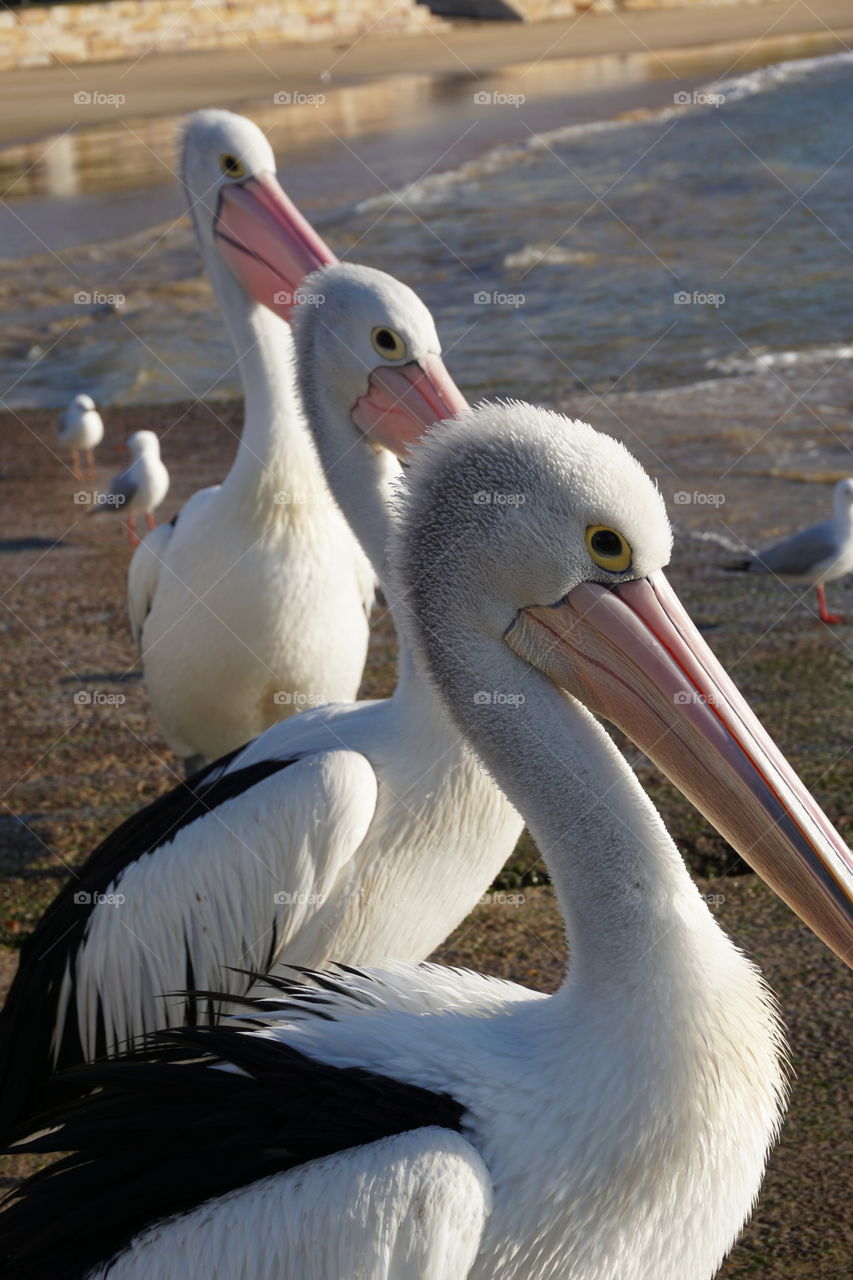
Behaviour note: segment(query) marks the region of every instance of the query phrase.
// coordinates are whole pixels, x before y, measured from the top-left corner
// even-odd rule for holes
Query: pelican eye
[[[623,572],[629,569],[632,562],[632,549],[626,539],[616,530],[603,526],[589,526],[586,531],[585,538],[587,548],[593,560],[602,568],[609,572]]]
[[[223,153],[220,157],[220,165],[222,170],[228,177],[235,178],[240,178],[244,176],[244,167],[241,161],[234,155],[230,153]]]
[[[379,355],[388,360],[397,360],[403,358],[407,353],[406,343],[402,337],[395,331],[385,326],[379,326],[372,330],[371,337],[374,348]]]

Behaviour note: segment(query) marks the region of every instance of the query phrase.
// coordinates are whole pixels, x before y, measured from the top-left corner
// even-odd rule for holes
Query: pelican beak
[[[434,423],[454,417],[468,409],[469,405],[448,372],[440,356],[428,353],[418,361],[401,366],[377,366],[370,374],[367,392],[356,401],[352,413],[353,422],[372,441],[388,449],[401,458]]]
[[[658,766],[772,888],[842,960],[853,966],[853,855],[747,705],[694,626],[662,573],[610,588],[588,583],[577,586],[557,606],[522,609],[506,636],[509,645],[564,690],[624,731]]]
[[[220,253],[252,299],[288,321],[293,308],[303,298],[302,283],[307,275],[338,260],[288,197],[272,173],[263,173],[239,183],[226,185],[221,189],[214,230]]]

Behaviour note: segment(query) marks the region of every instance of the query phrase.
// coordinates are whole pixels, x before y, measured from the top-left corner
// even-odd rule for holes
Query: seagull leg
[[[843,618],[841,615],[829,612],[827,609],[824,586],[820,584],[816,587],[819,609],[819,616],[821,621],[828,625],[837,624],[843,622]]]
[[[149,532],[154,530],[155,526],[155,522],[154,518],[153,513],[147,511],[146,518],[147,528]]]
[[[75,478],[79,481],[83,481],[83,473],[80,465],[79,454],[76,449],[71,449],[72,470]]]
[[[134,547],[138,545],[140,540],[136,532],[135,519],[134,515],[129,515],[127,519],[127,528],[130,545]]]
[[[93,450],[89,449],[86,454],[88,465],[88,473],[90,482],[94,482],[96,478],[96,475]]]

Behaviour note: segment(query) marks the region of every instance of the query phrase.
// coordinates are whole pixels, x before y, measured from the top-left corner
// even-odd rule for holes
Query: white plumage
[[[141,430],[133,434],[127,441],[127,448],[131,455],[131,463],[112,480],[103,502],[96,510],[115,510],[125,517],[131,546],[139,543],[136,531],[136,516],[145,515],[149,531],[154,529],[153,513],[166,498],[170,481],[168,472],[161,459],[159,439],[153,431]]]
[[[271,725],[310,705],[355,697],[363,669],[374,580],[369,565],[329,491],[304,424],[292,369],[292,342],[287,324],[257,303],[222,256],[217,230],[226,187],[241,194],[275,188],[275,158],[262,132],[249,121],[222,111],[203,111],[192,116],[184,138],[182,174],[201,252],[236,354],[246,404],[243,432],[233,465],[222,485],[197,492],[180,511],[176,524],[146,539],[132,560],[128,585],[131,628],[140,650],[148,693],[163,735],[190,771],[242,745]]]
[[[101,443],[104,433],[103,421],[96,408],[94,400],[88,395],[82,394],[74,397],[67,409],[61,413],[58,426],[58,439],[71,451],[72,469],[75,478],[83,479],[80,463],[80,452],[85,453],[88,464],[88,472],[90,480],[95,478],[94,459],[94,449]]]
[[[464,733],[525,815],[547,858],[569,934],[571,960],[565,984],[550,998],[466,972],[403,965],[322,979],[323,990],[297,988],[256,1015],[263,1026],[234,1036],[264,1048],[270,1063],[290,1045],[318,1064],[359,1069],[450,1097],[463,1108],[460,1127],[428,1125],[343,1151],[236,1188],[175,1219],[154,1224],[94,1275],[123,1280],[165,1280],[187,1274],[215,1274],[222,1280],[271,1280],[284,1274],[302,1280],[497,1280],[711,1280],[755,1201],[768,1150],[778,1131],[785,1095],[782,1035],[773,1001],[755,967],[719,929],[651,803],[613,744],[579,698],[598,709],[608,698],[641,749],[667,758],[669,775],[713,810],[717,787],[728,795],[718,826],[842,954],[853,955],[851,856],[726,678],[660,574],[671,542],[659,492],[621,446],[585,426],[523,405],[482,408],[433,436],[414,462],[395,545],[397,593],[410,601],[409,636]],[[516,506],[477,503],[481,492],[525,494]],[[663,714],[680,748],[670,757],[659,745]],[[485,680],[516,701],[472,697]],[[145,1126],[145,1093],[131,1123]],[[154,1153],[149,1177],[165,1176]],[[323,1099],[316,1097],[316,1126],[323,1124]]]

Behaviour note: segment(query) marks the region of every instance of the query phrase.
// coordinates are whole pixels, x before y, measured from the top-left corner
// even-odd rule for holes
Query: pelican
[[[160,457],[160,442],[155,432],[141,429],[129,437],[125,445],[131,456],[131,461],[127,468],[113,478],[102,503],[94,511],[117,510],[126,516],[128,537],[132,547],[140,544],[136,531],[136,516],[144,514],[149,532],[155,528],[153,512],[164,501],[169,489],[169,474]]]
[[[833,491],[833,513],[830,519],[801,531],[763,551],[728,566],[731,570],[770,574],[783,578],[791,578],[816,586],[820,621],[831,625],[843,622],[843,616],[828,611],[825,596],[825,583],[836,580],[853,571],[853,478],[844,478],[836,484]]]
[[[255,1027],[186,1028],[167,1033],[140,1059],[88,1068],[85,1081],[104,1090],[70,1109],[49,1114],[16,1151],[70,1153],[22,1187],[0,1221],[7,1275],[28,1280],[69,1265],[95,1280],[157,1280],[214,1274],[221,1280],[350,1280],[711,1280],[752,1209],[785,1104],[784,1038],[775,1004],[756,967],[718,927],[650,800],[592,712],[619,723],[837,954],[853,958],[853,869],[849,852],[720,667],[665,580],[672,536],[660,493],[622,445],[556,413],[512,404],[481,407],[432,435],[414,456],[394,542],[395,588],[411,604],[406,626],[417,660],[483,762],[525,815],[549,864],[572,950],[568,973],[558,993],[547,997],[511,983],[430,965],[316,973],[313,987],[282,981],[276,999],[248,1002]],[[483,494],[525,496],[517,505],[482,502]],[[503,697],[477,699],[486,683]]]
[[[163,525],[138,548],[129,571],[128,603],[132,632],[141,656],[148,694],[163,736],[182,761],[189,775],[307,705],[355,697],[363,670],[375,580],[362,551],[330,493],[305,426],[294,381],[292,343],[288,326],[253,299],[250,253],[232,254],[221,223],[248,219],[247,210],[272,223],[287,203],[275,177],[275,159],[265,136],[252,122],[223,111],[202,111],[191,115],[183,141],[181,171],[199,247],[235,352],[245,403],[244,426],[234,462],[222,485],[195,492],[171,525]],[[254,222],[248,245],[256,245],[261,235]]]
[[[227,1006],[174,995],[195,987],[231,986],[236,997],[254,989],[246,970],[269,972],[278,965],[375,964],[388,959],[418,962],[431,953],[469,912],[508,859],[521,831],[521,819],[474,756],[403,643],[396,691],[388,700],[313,707],[276,726],[132,816],[107,838],[62,889],[29,938],[0,1020],[0,1130],[36,1104],[50,1070],[94,1059],[162,1025],[221,1018]],[[392,486],[401,469],[389,446],[406,456],[422,433],[421,417],[438,412],[435,386],[461,410],[464,402],[441,369],[432,319],[412,292],[380,271],[334,263],[311,276],[325,299],[321,307],[301,301],[296,308],[296,337],[309,421],[331,484],[383,583],[396,620],[404,607],[389,582],[386,555]],[[397,362],[366,373],[370,352],[391,341]],[[350,387],[357,378],[363,391],[353,413]]]
[[[95,479],[94,450],[101,442],[104,434],[103,422],[96,408],[94,400],[88,395],[82,394],[74,397],[67,409],[60,414],[58,428],[58,439],[71,450],[72,471],[76,479],[83,480],[83,474],[80,462],[80,452],[85,453],[90,481]]]

